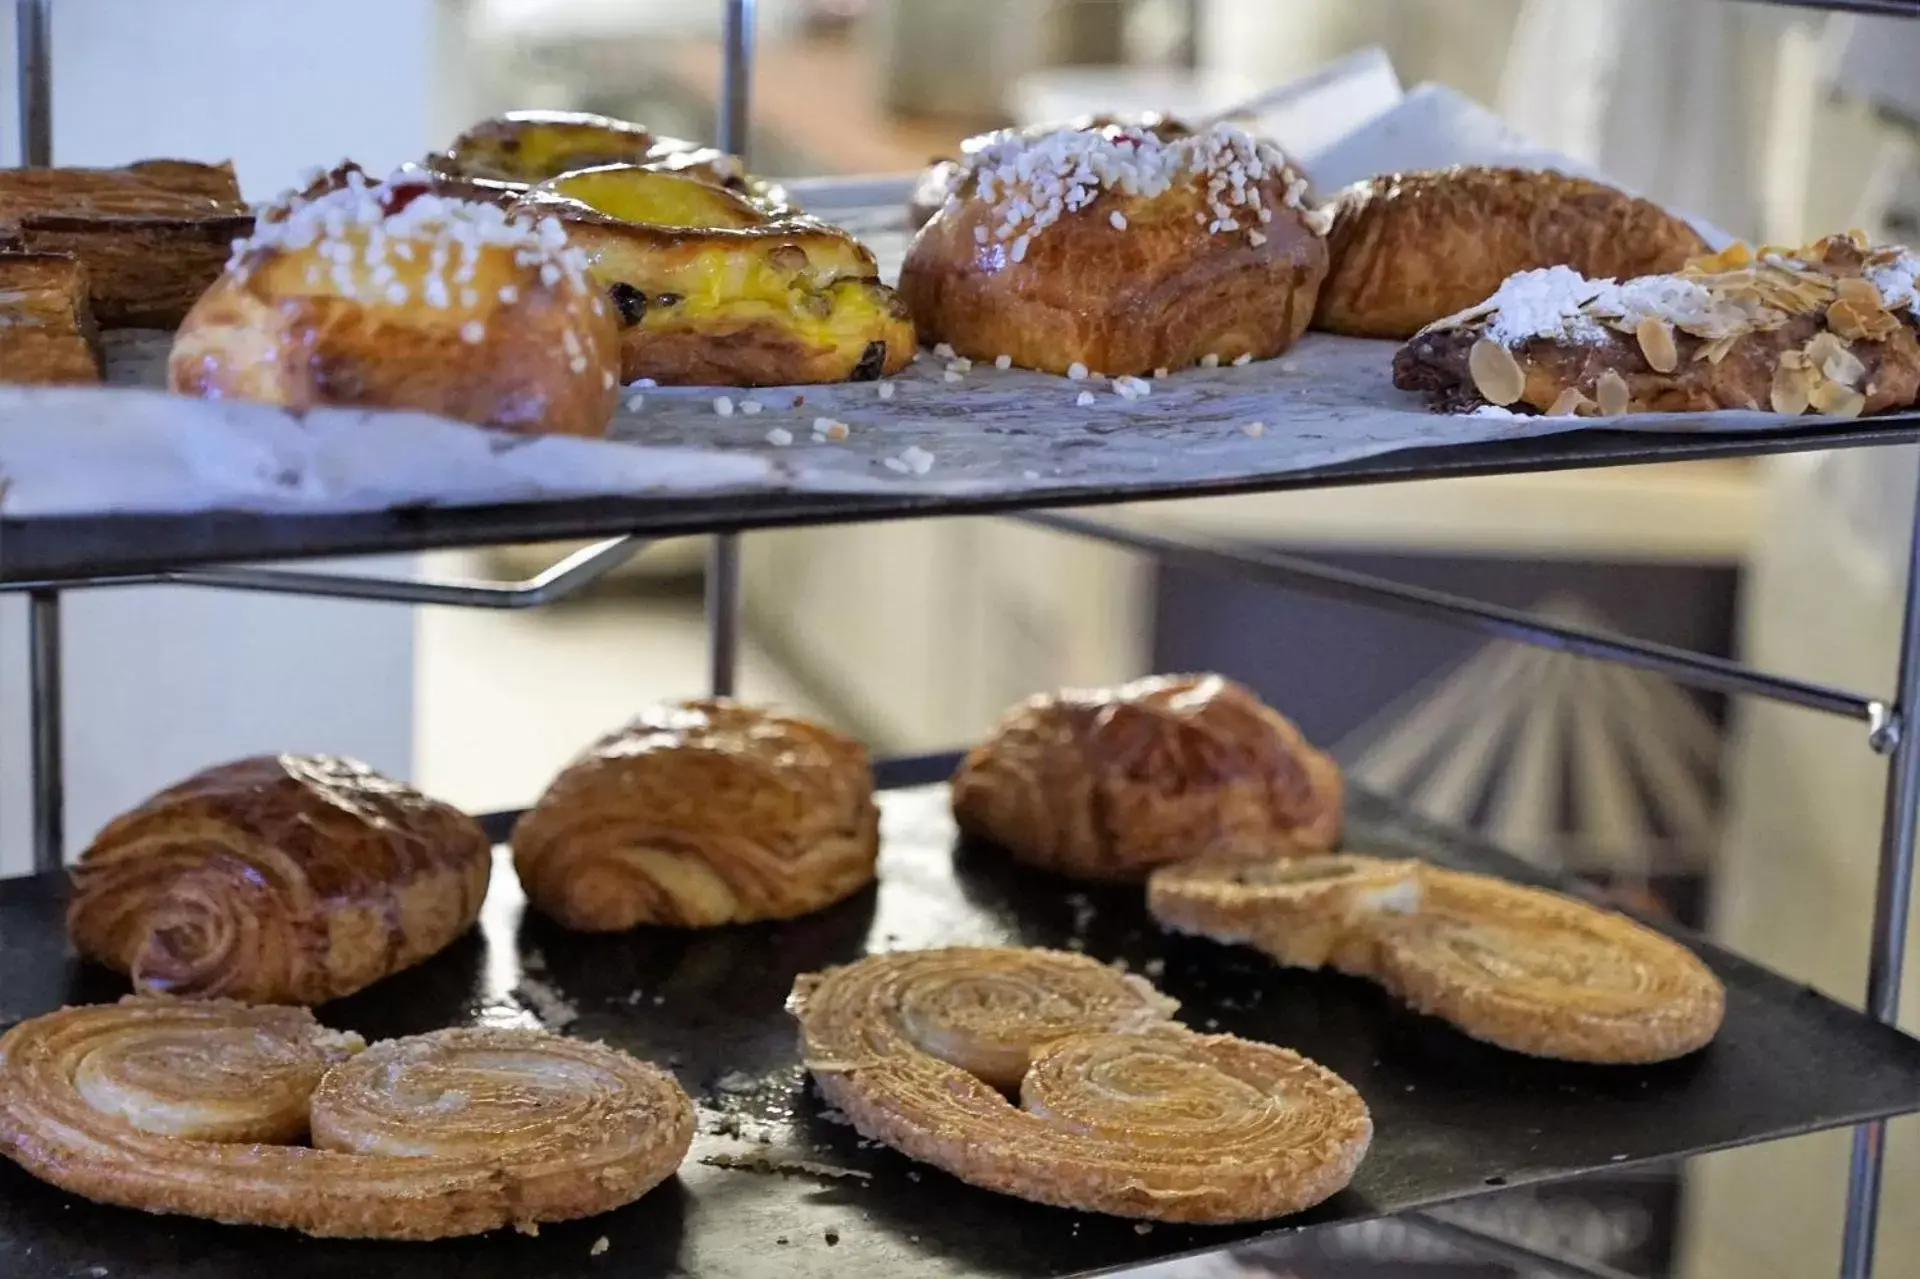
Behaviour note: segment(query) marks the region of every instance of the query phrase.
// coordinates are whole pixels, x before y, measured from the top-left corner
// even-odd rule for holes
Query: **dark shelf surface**
[[[1903,413],[1860,422],[1767,432],[1644,433],[1586,430],[1517,440],[1406,450],[1314,469],[1188,481],[1157,480],[1144,474],[1119,483],[1109,477],[950,496],[906,491],[817,493],[760,491],[680,497],[595,498],[510,505],[403,509],[353,515],[272,515],[208,512],[168,515],[111,515],[0,519],[0,584],[140,573],[221,562],[278,560],[633,534],[663,537],[799,525],[979,514],[1361,484],[1723,458],[1920,441],[1920,413]]]
[[[578,1010],[567,1033],[604,1040],[673,1067],[702,1110],[701,1134],[679,1177],[628,1209],[543,1231],[422,1245],[327,1241],[96,1206],[53,1189],[0,1161],[0,1273],[11,1279],[213,1279],[219,1277],[545,1279],[603,1274],[696,1276],[700,1279],[1055,1276],[1115,1269],[1224,1246],[1271,1231],[1366,1219],[1487,1192],[1920,1110],[1920,1043],[1744,960],[1690,937],[1728,986],[1727,1023],[1718,1041],[1692,1058],[1651,1068],[1602,1068],[1534,1061],[1487,1047],[1400,1008],[1370,985],[1341,976],[1280,971],[1252,952],[1161,934],[1143,911],[1139,889],[1076,886],[1015,865],[993,849],[956,844],[941,788],[890,793],[880,885],[823,913],[789,923],[688,933],[653,929],[612,936],[569,934],[523,911],[523,898],[503,861],[479,929],[424,965],[319,1011],[324,1021],[381,1037],[478,1020],[532,1024],[564,1003]],[[1286,1223],[1229,1227],[1153,1226],[1047,1208],[968,1187],[825,1120],[805,1084],[784,1000],[794,975],[878,949],[998,942],[1069,946],[1155,973],[1189,1022],[1297,1047],[1344,1074],[1368,1098],[1378,1129],[1373,1149],[1350,1189]],[[114,976],[71,960],[62,929],[63,880],[46,877],[0,882],[0,1025],[68,1003],[113,998],[125,988]],[[1438,861],[1534,879],[1523,864],[1361,795],[1353,799],[1350,845],[1412,851]],[[855,1176],[735,1171],[701,1161],[727,1154],[813,1161]]]

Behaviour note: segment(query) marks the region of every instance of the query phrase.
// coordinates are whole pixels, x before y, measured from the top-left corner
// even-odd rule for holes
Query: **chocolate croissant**
[[[1339,765],[1308,743],[1295,726],[1244,688],[1216,675],[1151,677],[1115,689],[1066,691],[1034,698],[1008,712],[991,736],[968,754],[953,779],[952,802],[959,827],[1041,867],[1089,879],[1143,880],[1156,865],[1199,857],[1250,858],[1288,850],[1304,852],[1330,848],[1340,831],[1343,787]]]
[[[1405,339],[1428,324],[1481,302],[1515,272],[1564,264],[1589,277],[1627,278],[1678,270],[1688,258],[1707,250],[1699,235],[1685,222],[1653,204],[1599,183],[1554,172],[1467,166],[1434,171],[1387,175],[1356,183],[1334,198],[1328,244],[1332,264],[1318,295],[1314,327],[1351,336]]]
[[[206,770],[156,795],[105,827],[75,865],[67,928],[80,954],[129,974],[137,990],[186,996],[221,996],[259,1003],[316,1004],[351,993],[438,952],[474,922],[485,895],[491,865],[489,840],[473,818],[355,762],[330,756],[259,756]]]
[[[839,901],[872,881],[878,850],[878,819],[867,755],[857,742],[817,724],[722,699],[661,705],[591,746],[560,773],[513,832],[514,864],[531,904],[569,928],[606,932],[650,924],[696,927],[798,916]]]

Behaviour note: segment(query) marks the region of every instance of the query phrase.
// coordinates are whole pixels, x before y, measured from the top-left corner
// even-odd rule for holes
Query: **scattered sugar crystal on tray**
[[[915,475],[926,475],[932,468],[936,459],[932,453],[917,446],[910,446],[901,453],[900,458]]]
[[[1253,355],[1249,352],[1236,356],[1232,362],[1233,367],[1243,367],[1251,363],[1253,359]]]
[[[1076,361],[1071,364],[1067,371],[1067,376],[1070,380],[1081,381],[1086,380],[1090,374],[1086,365]]]
[[[939,358],[951,361],[957,356],[953,347],[945,342],[934,345],[933,354]]]
[[[997,356],[994,361],[995,368],[1003,371],[1009,369],[1012,365],[1012,357],[1008,354],[1003,353]]]
[[[1217,353],[1208,353],[1203,356],[1199,362],[1201,367],[1210,369],[1217,368],[1221,362],[1220,357]]]
[[[895,383],[882,381],[878,386],[877,391],[878,398],[884,401],[893,399],[895,392]]]
[[[786,447],[793,443],[794,437],[791,431],[784,428],[776,427],[767,432],[766,437],[767,442],[778,447]]]
[[[734,402],[729,396],[719,396],[713,402],[713,409],[716,415],[723,417],[731,417],[734,411]]]
[[[1097,399],[1092,391],[1082,390],[1076,398],[1076,405],[1080,407],[1087,407],[1093,405]]]
[[[1264,423],[1257,421],[1246,424],[1242,429],[1244,434],[1251,438],[1260,438],[1265,435],[1266,428]]]
[[[762,412],[764,406],[760,401],[753,399],[744,399],[739,406],[740,412],[748,416],[757,415]]]

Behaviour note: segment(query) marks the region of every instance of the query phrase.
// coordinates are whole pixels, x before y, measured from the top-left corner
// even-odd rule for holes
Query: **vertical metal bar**
[[[1866,1004],[1868,1014],[1887,1025],[1897,1022],[1914,873],[1916,821],[1920,821],[1920,658],[1920,513],[1917,509],[1910,552],[1895,708],[1897,732],[1892,743],[1876,889]],[[1843,1279],[1871,1279],[1881,1187],[1886,1124],[1875,1122],[1856,1128],[1851,1161],[1840,1273]]]
[[[739,571],[740,546],[738,534],[721,534],[714,537],[709,554],[705,586],[709,647],[709,685],[714,696],[732,696],[736,686],[740,622]],[[755,0],[726,0],[723,33],[723,65],[717,129],[721,148],[744,159],[749,153]]]
[[[31,592],[29,606],[31,776],[34,868],[38,872],[57,871],[64,864],[64,804],[60,598],[56,591]]]
[[[51,163],[52,118],[50,0],[16,0],[17,86],[22,165],[29,167],[49,167]]]

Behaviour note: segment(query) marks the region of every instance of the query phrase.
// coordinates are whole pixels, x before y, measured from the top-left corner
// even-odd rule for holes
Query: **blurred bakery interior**
[[[1355,780],[1702,927],[1736,949],[1848,1003],[1861,999],[1884,770],[1852,722],[1688,692],[1660,679],[1382,612],[1198,573],[1000,519],[947,519],[756,533],[744,539],[743,694],[820,715],[894,755],[973,741],[1007,704],[1036,689],[1117,681],[1158,669],[1217,669],[1248,682],[1337,754]],[[1754,242],[1796,243],[1836,226],[1912,243],[1920,213],[1920,26],[1711,0],[758,0],[752,162],[770,176],[909,172],[981,128],[1111,110],[1207,113],[1347,57],[1375,66],[1395,95],[1437,83],[1491,110],[1532,141]],[[701,541],[656,543],[590,592],[546,610],[469,612],[145,587],[70,595],[66,615],[69,851],[115,811],[208,761],[301,743],[355,754],[476,811],[522,806],[577,746],[650,699],[699,693],[706,679]],[[1263,546],[1850,687],[1891,689],[1917,467],[1908,448],[1418,482],[1138,505],[1118,512],[1141,526]],[[232,0],[64,0],[54,8],[56,153],[67,163],[117,163],[142,155],[232,155],[249,197],[287,187],[308,157],[352,154],[374,168],[422,154],[468,121],[518,106],[595,110],[694,138],[713,136],[722,5],[701,0],[336,0],[323,6]],[[1848,1136],[1839,1131],[1484,1200],[1462,1210],[1517,1237],[1641,1276],[1783,1279],[1827,1272],[1838,1245]],[[1388,1222],[1164,1269],[1166,1275],[1459,1278],[1520,1273]],[[24,601],[0,598],[0,874],[25,871],[28,827]],[[1920,1125],[1892,1125],[1879,1274],[1915,1274],[1920,1254]],[[355,562],[341,567],[498,580],[528,578],[575,547],[542,545]],[[7,99],[0,140],[17,135]]]

